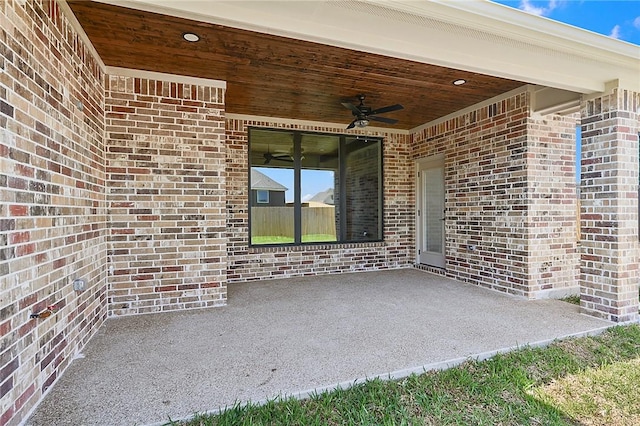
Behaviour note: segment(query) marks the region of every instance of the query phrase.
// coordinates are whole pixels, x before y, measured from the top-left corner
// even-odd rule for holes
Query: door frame
[[[442,258],[442,262],[438,264],[424,264],[420,262],[420,251],[424,236],[424,222],[421,215],[424,205],[424,193],[421,182],[420,170],[432,166],[442,166],[444,176],[445,164],[445,154],[438,154],[427,157],[420,158],[415,161],[415,177],[416,181],[415,188],[415,198],[416,202],[415,217],[416,224],[415,255],[415,259],[416,265],[423,265],[431,267],[446,269],[446,221],[443,220]],[[446,184],[443,177],[445,205],[446,207]]]

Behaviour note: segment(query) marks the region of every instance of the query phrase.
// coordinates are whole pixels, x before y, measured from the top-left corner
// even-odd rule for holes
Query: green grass
[[[612,328],[600,336],[559,341],[545,348],[527,348],[494,357],[484,362],[470,361],[445,371],[424,373],[396,381],[373,380],[345,390],[337,390],[316,395],[304,400],[288,399],[273,400],[263,405],[237,405],[218,415],[197,415],[192,421],[167,423],[178,426],[269,425],[558,425],[574,425],[605,424],[611,426],[637,424],[640,404],[636,389],[640,379],[638,372],[640,356],[640,325]]]
[[[640,357],[629,361],[621,361],[558,379],[547,385],[537,387],[532,390],[531,394],[543,401],[560,409],[570,417],[577,420],[583,425],[640,425],[640,406],[637,389],[640,384]]]
[[[580,305],[580,295],[570,295],[572,296],[567,296],[563,298],[559,299],[560,300],[569,303],[577,305]]]
[[[293,237],[273,236],[252,236],[251,243],[255,245],[266,244],[282,244],[293,243],[294,241]],[[335,235],[327,234],[308,234],[302,236],[302,243],[313,242],[333,242],[337,241]]]

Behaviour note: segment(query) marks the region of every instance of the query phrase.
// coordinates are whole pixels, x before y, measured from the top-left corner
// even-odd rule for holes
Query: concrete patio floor
[[[227,307],[109,319],[87,346],[81,356],[73,362],[26,423],[33,425],[139,425],[159,423],[249,400],[258,401],[282,395],[298,395],[376,376],[399,377],[428,369],[454,365],[469,357],[484,358],[496,352],[527,344],[543,344],[557,338],[595,333],[615,324],[580,314],[577,306],[554,300],[527,301],[412,269],[229,284]]]

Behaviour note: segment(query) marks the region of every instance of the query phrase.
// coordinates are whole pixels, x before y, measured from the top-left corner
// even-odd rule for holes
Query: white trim
[[[74,31],[76,31],[79,37],[83,43],[90,52],[102,71],[106,73],[106,66],[95,48],[91,42],[88,36],[82,27],[74,14],[68,5],[66,0],[59,0],[58,4],[63,14],[69,22]]]
[[[525,85],[520,87],[481,102],[475,104],[442,117],[409,130],[411,134],[417,133],[427,128],[447,121],[468,113],[495,103],[500,102],[513,96],[526,92],[534,93],[535,86],[529,85]]]
[[[177,83],[197,85],[226,89],[227,83],[224,81],[211,79],[207,79],[180,75],[147,71],[127,68],[107,66],[106,71],[107,75],[142,78],[153,80],[168,81]]]
[[[260,116],[240,114],[227,113],[224,118],[228,119],[246,121],[258,121],[276,124],[291,124],[299,126],[320,127],[330,129],[333,133],[337,129],[344,129],[340,132],[347,134],[376,136],[382,133],[390,134],[407,135],[411,134],[409,130],[386,128],[370,126],[363,128],[354,128],[353,131],[345,129],[348,123],[334,123],[303,120],[291,119],[275,117]],[[346,120],[351,120],[348,116]]]
[[[446,6],[439,18],[447,21],[460,23],[473,28],[481,29],[490,33],[516,39],[529,40],[534,36],[536,44],[578,53],[590,57],[600,57],[625,62],[624,57],[636,61],[640,52],[640,47],[631,43],[600,34],[542,16],[537,16],[502,4],[484,0],[467,1],[431,0],[433,2]],[[411,7],[419,7],[425,3],[405,0],[394,0],[394,8]],[[381,0],[371,0],[377,2]]]
[[[577,99],[579,100],[569,101],[559,104],[545,108],[532,111],[533,114],[536,114],[541,116],[550,114],[554,114],[565,115],[574,113],[580,110],[581,99]]]
[[[439,154],[434,154],[426,157],[422,157],[415,159],[416,167],[416,173],[418,170],[418,166],[428,166],[432,164],[437,164],[446,162],[445,161],[445,153],[437,153]]]
[[[604,89],[602,92],[584,95],[582,98],[582,102],[595,99],[600,97],[604,95],[612,95],[615,89],[626,89],[636,91],[633,87],[631,87],[616,79],[611,81],[606,82]],[[640,76],[640,69],[639,74]],[[640,80],[640,78],[637,79]]]
[[[567,114],[579,111],[582,98],[584,95],[577,93],[546,87],[537,87],[534,92],[531,99],[531,106],[532,114],[542,115],[553,114]]]

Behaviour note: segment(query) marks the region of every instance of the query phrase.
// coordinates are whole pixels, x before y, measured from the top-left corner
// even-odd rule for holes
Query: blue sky
[[[302,171],[301,180],[301,197],[303,202],[308,200],[318,193],[334,187],[334,173],[329,171],[315,170],[306,169]],[[294,175],[292,169],[276,168],[269,168],[257,167],[257,170],[263,173],[288,188],[285,194],[286,202],[293,202],[294,194],[293,190],[294,186]]]
[[[530,13],[565,23],[607,36],[638,45],[640,45],[640,0],[553,0],[549,1],[527,0],[492,0],[498,3],[523,10]]]

